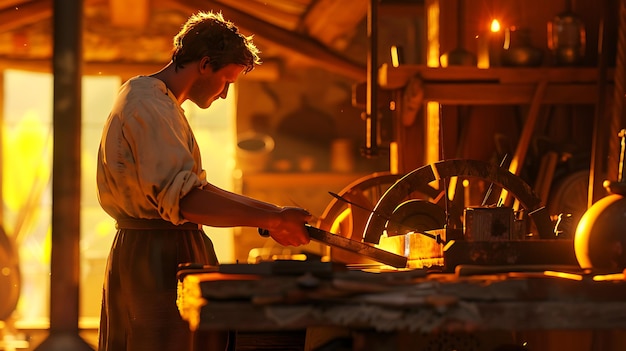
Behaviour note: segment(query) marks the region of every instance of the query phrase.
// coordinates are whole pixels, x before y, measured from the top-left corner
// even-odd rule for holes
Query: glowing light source
[[[545,276],[561,278],[573,280],[580,281],[583,279],[582,275],[578,274],[562,272],[552,271],[544,271]]]
[[[439,2],[434,1],[428,3],[426,12],[427,14],[427,67],[438,67],[440,63],[439,42],[440,29],[439,26],[439,15],[440,13]]]
[[[391,52],[392,66],[395,67],[399,67],[400,63],[400,56],[399,49],[397,46],[393,45],[391,48]]]
[[[497,19],[493,19],[490,26],[490,31],[496,33],[494,32],[498,32],[501,30],[501,26],[499,21]]]
[[[625,280],[625,277],[624,273],[615,273],[611,274],[597,275],[593,277],[594,282],[595,281],[620,281]]]

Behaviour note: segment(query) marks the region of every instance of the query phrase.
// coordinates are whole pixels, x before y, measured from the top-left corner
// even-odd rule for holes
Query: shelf
[[[459,66],[443,68],[436,68],[419,65],[404,65],[397,67],[382,65],[379,71],[379,85],[382,91],[379,101],[380,106],[387,105],[391,98],[389,92],[395,90],[410,88],[413,95],[419,95],[424,102],[432,101],[452,105],[511,105],[530,104],[540,81],[547,83],[541,104],[596,104],[598,96],[598,72],[597,68],[581,67],[554,67],[522,68],[502,67],[486,69]],[[365,105],[366,84],[359,84],[355,89],[355,104]],[[607,71],[607,88],[612,88],[614,71],[611,69]]]
[[[458,83],[462,82],[477,83],[519,84],[530,83],[536,83],[544,79],[551,83],[586,84],[598,82],[598,70],[593,67],[499,67],[485,69],[463,66],[443,67],[429,67],[421,65],[402,65],[395,68],[384,63],[379,70],[379,85],[385,89],[395,89],[405,86],[409,81],[411,77],[418,76],[425,82],[432,83]],[[607,72],[607,81],[613,82],[614,70],[610,68]]]

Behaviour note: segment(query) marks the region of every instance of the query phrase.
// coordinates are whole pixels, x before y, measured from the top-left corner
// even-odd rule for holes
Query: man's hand
[[[308,211],[298,207],[283,207],[279,214],[279,220],[276,226],[268,229],[269,235],[278,243],[285,246],[298,246],[310,243],[309,234],[305,227],[305,225],[312,216]]]

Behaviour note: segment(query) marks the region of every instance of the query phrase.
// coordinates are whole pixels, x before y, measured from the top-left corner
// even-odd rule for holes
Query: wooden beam
[[[109,62],[83,62],[82,71],[84,75],[109,76],[118,76],[125,80],[137,75],[153,73],[161,69],[165,63],[131,63]],[[52,65],[50,60],[38,59],[0,59],[0,72],[9,69],[21,70],[33,72],[48,73],[52,73]],[[274,81],[278,79],[281,73],[281,68],[279,63],[275,61],[268,61],[257,67],[252,71],[240,78],[245,79],[261,81]]]
[[[52,7],[52,0],[33,0],[22,4],[22,5],[10,7],[0,10],[0,32],[5,32],[13,30],[51,17],[53,12]]]
[[[527,105],[531,103],[537,83],[502,84],[475,82],[463,82],[445,83],[429,83],[423,85],[423,101],[434,101],[444,105]],[[546,88],[542,104],[558,104],[591,105],[597,103],[597,85],[590,83],[586,84],[556,83],[551,82]],[[363,106],[366,100],[365,94],[366,90],[365,84],[360,84],[354,87],[353,105],[358,106]],[[388,106],[391,98],[389,94],[382,94],[378,100],[381,107]]]
[[[410,1],[402,2],[388,2],[382,1],[379,6],[379,12],[382,17],[404,17],[409,16],[418,17],[423,17],[425,13],[424,10],[424,5],[423,1],[419,2]]]
[[[220,11],[228,19],[234,22],[242,31],[246,31],[270,41],[277,46],[289,53],[300,55],[309,62],[332,72],[357,80],[363,80],[366,76],[366,69],[364,65],[351,61],[332,51],[308,37],[296,34],[274,25],[269,24],[236,9],[214,1],[192,0],[176,0],[178,7],[190,13],[194,13],[200,10],[207,10]]]
[[[575,67],[551,67],[529,68],[510,68],[504,67],[485,69],[473,67],[463,67],[457,66],[444,68],[434,67],[428,67],[421,65],[401,65],[397,67],[392,67],[388,65],[382,65],[379,71],[379,85],[385,89],[395,89],[405,87],[411,77],[418,76],[427,83],[481,82],[506,83],[536,83],[543,79],[547,79],[551,83],[559,82],[564,83],[591,83],[596,84],[598,80],[598,69],[591,67],[587,68]],[[610,68],[607,73],[607,80],[612,81],[614,72]]]
[[[300,23],[301,13],[306,8],[306,4],[302,3],[295,3],[288,5],[292,2],[280,2],[272,3],[253,1],[229,0],[216,0],[217,2],[248,13],[253,13],[260,19],[289,30],[297,30],[298,24]]]
[[[133,0],[131,4],[128,0],[109,0],[112,25],[120,27],[131,28],[142,28],[146,27],[149,21],[150,13],[150,0]]]
[[[346,1],[326,0],[318,0],[313,2],[313,6],[304,17],[303,22],[305,29],[309,36],[316,38],[327,46],[342,50],[347,44],[347,40],[341,37],[349,33],[367,16],[368,4],[367,0]]]
[[[29,0],[0,0],[0,9],[4,9],[6,8],[20,6],[27,3],[32,2]]]

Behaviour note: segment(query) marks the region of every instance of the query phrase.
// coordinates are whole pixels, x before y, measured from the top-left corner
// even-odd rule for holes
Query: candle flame
[[[491,23],[490,28],[491,32],[499,32],[501,28],[499,21],[497,19],[493,19]]]

